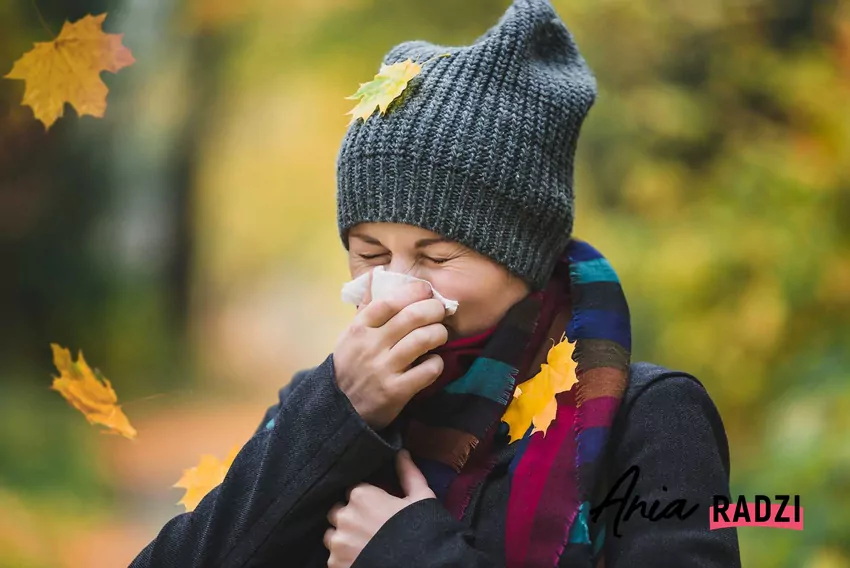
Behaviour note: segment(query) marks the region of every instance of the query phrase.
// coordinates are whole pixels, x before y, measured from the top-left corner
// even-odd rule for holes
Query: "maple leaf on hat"
[[[55,367],[60,371],[60,377],[54,377],[51,389],[59,392],[71,405],[80,410],[91,424],[99,424],[108,428],[104,433],[119,434],[131,439],[135,438],[137,433],[117,402],[117,395],[108,379],[102,376],[97,370],[93,371],[86,362],[81,351],[78,352],[78,360],[74,362],[68,349],[51,343]]]
[[[240,445],[235,445],[224,460],[220,460],[214,456],[207,454],[201,456],[199,465],[185,470],[181,478],[172,486],[186,489],[186,493],[178,503],[184,505],[186,511],[193,511],[210,490],[221,484],[240,449]]]
[[[539,431],[545,434],[550,424],[556,417],[557,407],[556,394],[569,391],[578,380],[575,373],[576,363],[571,359],[575,345],[562,337],[562,341],[552,347],[547,354],[547,363],[541,364],[541,369],[535,376],[516,387],[513,398],[501,420],[509,425],[509,440],[513,442],[523,437],[528,428],[533,425],[532,435]]]
[[[420,65],[408,58],[404,61],[394,63],[390,65],[382,64],[381,68],[371,81],[365,83],[361,83],[359,89],[352,95],[344,98],[348,100],[360,99],[357,105],[346,114],[351,114],[352,118],[349,124],[362,117],[365,122],[373,113],[377,106],[381,115],[385,114],[389,106],[405,89],[411,79],[417,76],[421,72],[422,66],[433,58]],[[442,54],[434,57],[446,57],[451,54]]]
[[[104,116],[108,89],[99,76],[102,71],[116,72],[135,62],[130,50],[122,44],[123,34],[107,34],[102,31],[102,23],[106,17],[106,13],[96,16],[88,15],[73,23],[65,22],[59,36],[52,41],[35,43],[34,48],[17,60],[5,78],[24,80],[26,84],[22,104],[32,107],[35,118],[41,121],[47,130],[64,113],[64,103],[69,102],[79,115]]]

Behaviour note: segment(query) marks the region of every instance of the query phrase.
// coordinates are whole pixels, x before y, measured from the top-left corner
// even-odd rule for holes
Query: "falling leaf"
[[[385,114],[389,106],[404,90],[407,86],[409,81],[421,72],[422,67],[427,61],[421,65],[409,59],[389,65],[383,64],[378,72],[370,82],[361,83],[359,89],[352,95],[344,98],[348,100],[360,99],[357,105],[347,113],[353,115],[350,124],[362,117],[366,122],[377,106],[381,115]],[[435,57],[445,57],[451,54],[443,54]]]
[[[226,474],[239,451],[240,445],[235,445],[227,456],[222,462],[212,455],[206,454],[201,456],[199,465],[185,470],[181,478],[173,487],[186,489],[184,496],[177,504],[183,504],[187,512],[192,511],[210,490],[222,483]]]
[[[137,433],[117,403],[117,394],[113,389],[109,380],[102,376],[97,370],[92,371],[79,350],[77,362],[73,361],[69,350],[56,344],[51,344],[55,366],[60,371],[60,377],[54,377],[51,389],[58,391],[69,403],[82,412],[91,424],[100,424],[108,428],[107,433],[120,434],[133,440]]]
[[[88,15],[73,23],[66,21],[59,35],[53,41],[36,43],[34,48],[17,60],[6,78],[24,80],[26,84],[22,105],[31,106],[35,117],[43,122],[47,130],[63,114],[65,101],[70,103],[80,116],[85,115],[103,117],[106,107],[107,87],[100,78],[100,72],[107,71],[114,73],[135,62],[130,50],[122,45],[123,34],[107,34],[102,31],[102,23],[106,17],[105,13],[98,16]]]
[[[545,434],[549,426],[556,416],[557,409],[556,394],[570,390],[577,381],[574,362],[571,357],[575,346],[562,337],[562,341],[550,349],[547,355],[547,363],[541,364],[541,370],[532,378],[516,387],[514,398],[501,419],[509,425],[509,436],[512,443],[521,438],[533,423],[533,434],[539,431]]]

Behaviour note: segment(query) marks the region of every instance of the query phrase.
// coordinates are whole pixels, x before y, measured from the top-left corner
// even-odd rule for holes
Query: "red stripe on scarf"
[[[583,424],[584,428],[589,428],[602,426],[609,427],[612,422],[621,402],[620,397],[608,396],[603,396],[587,400],[586,399],[581,408],[587,415]]]
[[[556,395],[558,408],[555,423],[563,416],[564,421],[559,428],[570,431],[564,433],[565,438],[557,443],[556,466],[550,469],[542,493],[547,496],[558,496],[557,499],[547,498],[540,499],[532,530],[539,541],[567,543],[570,529],[581,505],[579,490],[577,464],[577,447],[575,438],[577,410],[575,403],[575,390]],[[529,547],[525,560],[527,566],[556,566],[561,552],[541,547]],[[545,441],[541,439],[538,443],[542,445]]]
[[[576,409],[571,399],[568,404],[559,404],[556,418],[550,425],[544,437],[542,433],[535,433],[531,438],[523,459],[518,464],[512,476],[512,482],[518,485],[511,487],[506,520],[506,560],[508,566],[524,566],[530,554],[529,548],[530,538],[539,506],[546,509],[546,504],[539,504],[550,473],[550,469],[556,461],[560,464],[575,464],[575,448],[573,427]],[[574,483],[569,483],[560,488],[560,492],[571,492],[568,496],[570,502],[577,500],[577,488]],[[560,508],[564,501],[559,500],[549,505]],[[563,394],[571,395],[573,390]],[[563,530],[563,524],[558,529]]]

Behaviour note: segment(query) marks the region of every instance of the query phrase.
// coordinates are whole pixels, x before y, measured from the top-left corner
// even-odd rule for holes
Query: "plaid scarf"
[[[508,472],[511,477],[505,533],[505,555],[508,568],[532,567],[553,568],[569,548],[583,547],[594,566],[604,566],[601,552],[604,533],[599,526],[592,536],[589,520],[590,498],[611,425],[627,384],[631,345],[629,310],[617,276],[608,261],[592,246],[574,238],[569,242],[545,290],[528,295],[511,307],[496,326],[478,335],[455,340],[434,351],[444,357],[444,371],[434,383],[414,397],[400,417],[404,443],[439,499],[456,518],[461,519],[472,495],[493,468],[499,450],[507,443],[506,424],[500,420],[512,398],[516,386],[536,375],[554,342],[559,342],[564,333],[575,346],[573,353],[578,381],[569,391],[556,395],[557,415],[545,435],[530,428],[520,440]]]

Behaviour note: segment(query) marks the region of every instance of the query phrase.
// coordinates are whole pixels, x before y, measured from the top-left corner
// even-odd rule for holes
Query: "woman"
[[[293,566],[341,568],[379,566],[463,567],[694,566],[726,568],[740,565],[736,529],[708,530],[708,514],[714,495],[729,495],[729,454],[722,422],[707,392],[693,376],[647,363],[630,364],[631,337],[628,306],[613,268],[594,247],[573,237],[573,158],[581,125],[596,96],[595,81],[571,36],[547,0],[516,0],[496,25],[469,46],[448,48],[417,40],[396,45],[383,63],[430,60],[386,113],[351,123],[338,156],[338,226],[354,278],[380,266],[425,280],[460,305],[451,317],[426,283],[412,282],[374,303],[367,294],[333,352],[319,366],[297,373],[235,460],[223,483],[207,495],[193,512],[175,517],[134,561],[133,566]],[[523,396],[517,386],[538,373],[551,347],[565,335],[573,345],[578,383],[556,397],[554,420],[545,432],[511,430],[505,413]]]

